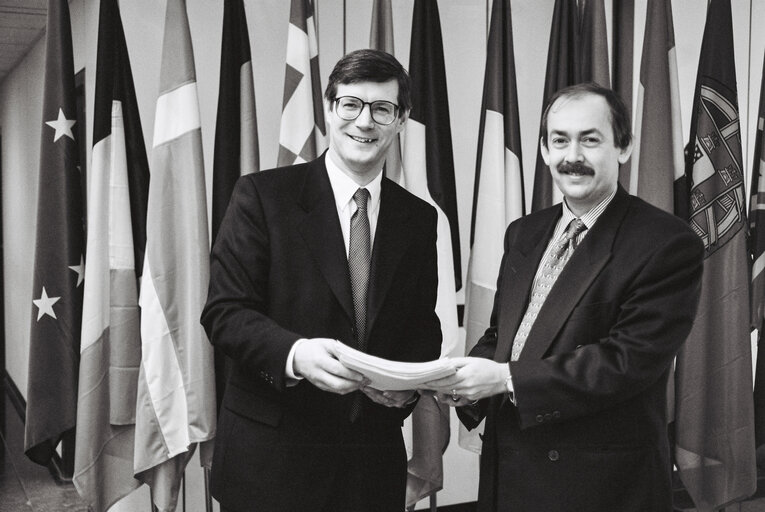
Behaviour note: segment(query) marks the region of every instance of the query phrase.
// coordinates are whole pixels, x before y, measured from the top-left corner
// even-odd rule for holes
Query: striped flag
[[[159,94],[156,109],[147,217],[147,240],[140,294],[142,353],[138,390],[134,466],[136,477],[151,487],[154,503],[161,510],[174,510],[182,473],[197,444],[213,439],[215,431],[215,402],[213,353],[199,320],[206,295],[209,276],[209,246],[201,132],[194,64],[185,0],[167,0]]]
[[[582,69],[581,81],[593,81],[604,87],[610,88],[611,84],[610,78],[607,31],[604,0],[579,0],[579,8],[581,28],[581,63]]]
[[[621,0],[612,4],[613,50],[613,88],[620,96],[627,107],[629,113],[632,119],[632,109],[634,22],[634,0]],[[631,158],[620,166],[619,181],[625,190],[629,190]]]
[[[679,91],[671,0],[648,0],[636,110],[634,148],[631,158],[629,192],[670,213],[675,213],[674,188],[684,173],[684,162]],[[668,419],[673,421],[675,396],[674,377],[668,380],[667,403]]]
[[[311,0],[291,0],[290,18],[288,32],[284,95],[279,140],[279,151],[277,165],[282,166],[313,160],[325,150],[327,146],[320,81],[317,39]]]
[[[249,36],[243,0],[225,0],[224,7],[220,78],[214,152],[212,199],[212,239],[213,243],[229,202],[236,180],[242,175],[258,171],[260,167],[255,99]],[[216,403],[220,406],[231,363],[225,354],[215,347],[214,351],[216,386]]]
[[[392,55],[394,54],[394,47],[392,13],[391,0],[374,0],[373,6],[369,46],[370,48],[384,51]],[[401,168],[401,153],[400,140],[397,133],[387,152],[384,166],[385,176],[396,182],[400,182]]]
[[[765,171],[765,142],[763,138],[765,127],[765,64],[764,62],[760,96],[760,101],[755,142],[750,193],[750,249],[752,265],[751,300],[751,327],[758,330],[758,341],[756,377],[754,393],[756,445],[761,452],[765,443],[765,339],[762,334],[765,317],[765,180],[762,175]]]
[[[49,0],[46,37],[45,74],[37,210],[36,239],[33,273],[33,301],[32,308],[24,449],[27,456],[38,464],[47,465],[54,455],[56,447],[63,436],[70,433],[76,423],[77,388],[84,266],[83,201],[76,138],[85,134],[75,127],[76,110],[71,29],[68,2],[64,0]]]
[[[216,239],[218,228],[227,208],[236,180],[242,175],[258,171],[260,167],[255,98],[249,35],[243,0],[225,0],[224,7],[220,78],[215,138],[212,196],[212,241]]]
[[[440,320],[443,338],[441,356],[453,355],[458,339],[458,324],[455,292],[461,281],[456,210],[456,192],[442,40],[437,3],[430,0],[414,0],[409,66],[412,83],[413,106],[405,129],[403,163],[401,183],[405,188],[435,207],[438,213],[437,238],[438,264],[438,287],[436,312]],[[442,454],[449,442],[449,407],[425,396],[418,403],[412,414],[412,439],[413,455],[409,462],[406,504],[410,506],[440,490],[443,484]]]
[[[706,247],[700,304],[693,328],[677,357],[676,368],[675,459],[682,480],[697,508],[704,510],[718,509],[752,494],[756,488],[756,480],[749,303],[749,278],[746,241],[746,204],[738,112],[730,0],[711,0],[708,9],[693,104],[690,141],[686,153],[686,174],[690,188],[688,220]]]
[[[635,128],[636,136],[632,159],[632,171],[629,192],[668,212],[674,213],[674,182],[684,174],[684,163],[679,91],[671,0],[648,0],[636,111]]]
[[[149,180],[149,169],[124,33],[116,0],[101,0],[100,6],[93,131],[92,169],[90,183],[87,249],[88,263],[85,274],[74,476],[74,486],[95,512],[102,512],[141,484],[133,476],[133,461],[137,384],[141,357],[140,316],[138,305],[138,288],[146,241],[146,215]]]
[[[581,61],[580,52],[579,21],[577,0],[555,0],[548,52],[547,66],[542,105],[546,105],[550,97],[558,90],[581,81]],[[532,211],[538,211],[561,201],[561,194],[554,186],[550,172],[539,151],[537,153],[532,200]]]
[[[466,355],[470,351],[489,326],[503,250],[504,233],[509,223],[525,214],[525,204],[523,178],[521,163],[521,146],[510,0],[494,0],[489,32],[476,166],[471,233],[471,247],[466,290],[465,324],[466,334]],[[468,431],[462,428],[460,432],[460,447],[480,453],[482,443],[478,437],[479,428]]]

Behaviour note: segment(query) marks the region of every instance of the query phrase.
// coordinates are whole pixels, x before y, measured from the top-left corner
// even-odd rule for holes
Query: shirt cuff
[[[512,379],[512,374],[511,376],[510,372],[505,380],[505,385],[506,391],[511,402],[515,405],[517,405],[514,393],[514,387]],[[508,367],[509,369],[509,364]]]
[[[285,370],[286,384],[289,387],[297,385],[304,377],[297,374],[294,369],[294,357],[296,349],[298,345],[308,340],[302,337],[296,341],[292,346],[289,352],[287,357]]]

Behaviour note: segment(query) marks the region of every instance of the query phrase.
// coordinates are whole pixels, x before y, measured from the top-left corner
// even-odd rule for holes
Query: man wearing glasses
[[[411,107],[409,75],[392,55],[376,50],[359,50],[343,57],[331,73],[324,99],[330,138],[329,150],[315,161],[244,176],[238,182],[212,252],[210,288],[202,321],[213,344],[221,348],[235,363],[220,411],[212,474],[212,491],[224,511],[293,512],[327,512],[396,511],[405,508],[406,457],[400,426],[418,399],[415,391],[378,391],[367,387],[362,375],[344,367],[335,356],[338,342],[384,358],[410,362],[436,359],[440,353],[441,333],[435,309],[437,283],[436,210],[383,176],[385,153],[406,122]]]

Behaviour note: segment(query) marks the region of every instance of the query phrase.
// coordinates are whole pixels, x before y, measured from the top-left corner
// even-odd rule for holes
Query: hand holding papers
[[[354,349],[338,341],[336,350],[338,358],[343,365],[362,374],[370,380],[369,386],[381,390],[410,390],[417,389],[423,383],[452,375],[456,370],[454,365],[449,359],[441,359],[420,363],[412,363],[393,361],[373,356]]]

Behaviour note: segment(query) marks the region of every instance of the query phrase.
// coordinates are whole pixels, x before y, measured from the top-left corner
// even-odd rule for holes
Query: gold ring
[[[452,400],[455,401],[455,402],[459,400],[459,397],[458,397],[455,389],[453,389],[451,390]]]

